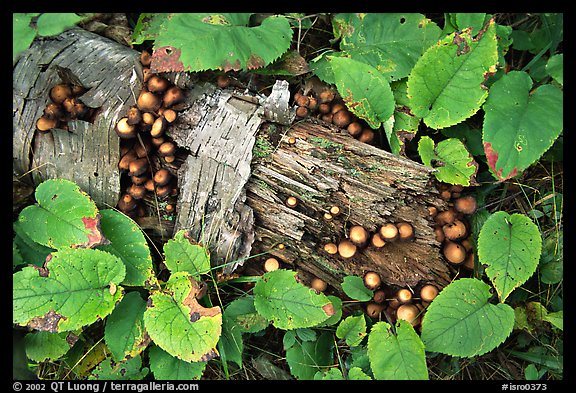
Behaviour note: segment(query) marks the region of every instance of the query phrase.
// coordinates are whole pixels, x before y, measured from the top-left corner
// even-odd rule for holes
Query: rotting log
[[[13,66],[13,167],[14,175],[32,185],[36,185],[49,178],[64,178],[75,182],[92,197],[100,208],[114,207],[120,195],[120,176],[117,166],[119,158],[119,139],[114,130],[115,124],[131,105],[135,104],[136,97],[142,86],[142,67],[139,61],[139,52],[101,36],[75,27],[53,38],[36,39],[31,47],[20,55]],[[36,122],[49,102],[49,89],[62,81],[60,69],[65,70],[89,90],[80,97],[84,104],[97,110],[92,122],[79,120],[69,121],[67,130],[56,128],[44,134],[36,130]]]
[[[446,202],[441,199],[432,183],[431,169],[406,158],[400,157],[358,141],[336,126],[312,119],[294,123],[281,137],[277,146],[270,154],[253,160],[252,175],[247,185],[246,202],[254,211],[255,229],[255,241],[252,255],[267,252],[300,272],[304,282],[316,276],[338,289],[345,275],[363,276],[368,271],[377,272],[385,283],[401,287],[416,286],[422,282],[430,282],[442,287],[450,282],[450,271],[442,257],[432,228],[434,223],[429,215],[428,206],[435,206],[442,210],[446,208]],[[352,225],[360,225],[373,234],[384,223],[410,222],[416,231],[414,241],[387,243],[383,248],[377,249],[370,245],[360,250],[354,257],[347,259],[325,252],[323,246],[327,243],[338,243],[347,236],[348,230]],[[323,217],[333,205],[340,207],[342,214],[331,219]],[[288,207],[284,202],[290,196],[296,197],[300,203],[294,208]],[[277,248],[276,244],[284,244],[285,248]],[[291,137],[295,139],[295,143],[288,142]]]

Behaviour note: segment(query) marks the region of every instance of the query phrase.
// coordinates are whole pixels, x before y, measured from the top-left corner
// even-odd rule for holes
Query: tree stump
[[[49,178],[64,178],[75,182],[92,197],[100,208],[114,207],[120,195],[120,176],[117,166],[119,158],[119,139],[114,130],[116,124],[130,106],[135,104],[137,95],[142,86],[142,67],[139,61],[139,52],[106,38],[75,27],[53,38],[35,40],[29,49],[18,58],[13,68],[13,168],[14,174],[32,185],[36,185]],[[79,120],[69,121],[67,130],[55,128],[45,134],[36,130],[36,121],[50,101],[48,93],[52,86],[64,82],[61,78],[63,68],[89,90],[80,97],[84,104],[97,110],[92,122]]]

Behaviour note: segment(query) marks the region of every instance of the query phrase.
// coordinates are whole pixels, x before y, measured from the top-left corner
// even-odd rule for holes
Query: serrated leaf
[[[367,330],[366,321],[363,315],[359,315],[355,316],[349,316],[341,321],[336,331],[336,336],[341,339],[345,340],[347,345],[351,347],[359,345],[367,334]]]
[[[24,260],[21,254],[15,241],[13,239],[13,266],[16,266],[21,264],[24,263]]]
[[[101,219],[100,224],[102,233],[110,242],[110,244],[98,246],[99,249],[109,252],[117,256],[122,260],[126,267],[126,276],[122,284],[128,286],[143,286],[148,287],[157,285],[157,280],[153,269],[150,249],[142,231],[139,227],[132,219],[117,211],[110,209],[100,211]]]
[[[452,356],[465,357],[479,356],[491,351],[501,344],[511,334],[514,324],[514,311],[509,305],[502,303],[496,305],[489,303],[491,296],[489,285],[479,280],[471,278],[461,278],[451,283],[442,290],[430,305],[424,315],[421,326],[421,337],[427,351],[444,353]]]
[[[563,85],[563,53],[557,54],[550,57],[546,65],[546,70],[549,75],[557,82],[561,85]]]
[[[360,301],[369,301],[373,296],[373,291],[372,291],[366,287],[362,278],[358,276],[345,276],[341,285],[344,293],[352,299]]]
[[[38,34],[41,36],[51,36],[59,34],[72,27],[84,18],[74,13],[42,13],[38,18],[36,23]]]
[[[121,260],[115,256],[103,251],[91,249],[63,249],[52,254],[51,259],[46,263],[44,268],[26,267],[13,275],[13,323],[42,331],[58,332],[75,330],[105,317],[111,313],[117,302],[122,299],[123,289],[119,285],[125,275],[125,268]],[[117,288],[112,294],[111,287]]]
[[[156,380],[191,380],[200,379],[206,367],[207,362],[187,362],[179,359],[171,355],[157,346],[152,346],[149,351],[150,368],[153,373]]]
[[[190,238],[188,231],[184,230],[180,230],[164,245],[165,261],[166,266],[172,273],[177,272],[186,272],[198,278],[200,274],[207,273],[210,269],[210,256],[207,248]]]
[[[30,359],[37,362],[42,362],[48,360],[56,360],[63,356],[69,350],[71,346],[66,340],[67,334],[66,332],[60,333],[54,333],[42,331],[28,333],[24,338],[26,356]]]
[[[396,333],[393,333],[389,324],[385,322],[378,322],[372,326],[368,339],[368,354],[371,366],[375,379],[382,380],[428,380],[428,374],[424,346],[411,324],[403,320],[399,320],[395,325]]]
[[[451,184],[458,184],[466,186],[477,185],[476,176],[478,169],[478,165],[463,143],[459,139],[453,138],[444,139],[435,146],[433,140],[427,136],[423,136],[418,143],[418,152],[424,165],[431,167],[437,170],[434,174],[439,181]]]
[[[158,32],[154,45],[155,51],[161,48],[169,47],[180,51],[179,60],[182,65],[182,71],[190,71],[195,72],[207,70],[251,70],[261,68],[269,64],[278,58],[289,49],[292,36],[292,30],[288,21],[284,16],[271,16],[264,19],[260,26],[248,28],[249,14],[201,14],[175,13],[167,17]],[[157,72],[167,72],[177,70],[158,67],[156,52],[153,56],[151,68]]]
[[[134,357],[116,363],[112,358],[106,358],[93,369],[90,374],[87,380],[142,380],[147,375],[149,370],[146,367],[142,368],[142,360],[139,354]]]
[[[25,13],[13,13],[13,25],[12,23],[13,31],[13,62],[21,52],[28,49],[36,36],[37,32],[36,28],[30,26],[30,23],[35,14]]]
[[[483,26],[486,17],[486,13],[454,13],[454,20],[459,31],[469,27],[473,28],[472,29],[471,33],[474,37]]]
[[[94,201],[73,182],[62,179],[50,179],[37,186],[35,193],[37,204],[28,206],[21,211],[18,220],[21,229],[35,242],[47,247],[58,249],[72,247],[93,247],[107,242],[99,228],[100,215]]]
[[[478,254],[479,262],[486,266],[485,271],[498,293],[501,302],[505,301],[512,291],[528,280],[535,272],[539,261],[542,248],[542,241],[539,229],[527,216],[520,214],[509,214],[503,211],[498,211],[488,218],[481,229],[478,239]]]
[[[316,341],[297,342],[286,351],[286,361],[290,368],[291,374],[299,380],[312,380],[317,372],[322,368],[327,367],[333,364],[333,347],[334,349],[332,334],[328,332],[322,332]]]
[[[138,20],[132,34],[132,44],[137,45],[141,44],[145,41],[150,40],[154,40],[157,36],[162,24],[167,18],[171,14],[167,13],[140,13]]]
[[[375,68],[367,64],[345,57],[329,57],[336,87],[347,107],[353,114],[366,121],[371,128],[376,129],[393,114],[394,108],[394,98],[387,79],[380,74]]]
[[[464,144],[472,156],[482,156],[485,154],[482,140],[482,130],[472,127],[465,122],[463,122],[458,124],[441,130],[441,134],[449,138],[457,138]]]
[[[424,51],[438,40],[441,30],[436,24],[422,14],[414,13],[369,13],[363,14],[355,13],[335,14],[332,23],[336,37],[341,37],[340,48],[346,55],[354,59],[370,65],[375,68],[389,80],[398,80],[408,75],[410,71]]]
[[[138,292],[130,292],[124,296],[122,300],[116,307],[106,321],[104,336],[106,344],[111,353],[115,361],[120,361],[128,357],[134,357],[139,354],[146,348],[150,341],[150,339],[144,328],[143,314],[146,308],[146,303],[139,294]]]
[[[417,62],[413,68],[408,78],[408,94],[411,110],[414,115],[423,119],[424,123],[430,127],[436,129],[447,127],[458,123],[468,118],[477,112],[488,96],[488,92],[483,84],[490,74],[496,71],[498,55],[494,23],[492,19],[482,32],[473,38],[470,33],[470,28],[455,32],[444,38],[427,50]]]
[[[334,307],[328,298],[323,293],[317,293],[312,289],[295,280],[296,272],[284,269],[278,269],[264,274],[254,287],[254,305],[259,314],[271,322],[277,328],[286,330],[316,326],[325,321],[335,313]]]
[[[491,87],[489,96],[483,107],[485,112],[483,128],[483,137],[484,147],[489,167],[498,180],[505,180],[519,174],[538,159],[547,151],[563,130],[563,92],[557,87],[550,84],[544,85],[532,90],[533,84],[529,75],[520,71],[511,71],[494,83]]]
[[[178,272],[171,275],[163,291],[154,293],[149,297],[147,309],[144,313],[144,325],[149,335],[154,342],[171,355],[188,362],[207,361],[217,356],[216,345],[220,337],[222,326],[222,314],[219,306],[205,308],[200,305],[196,298],[200,290],[200,286],[194,277],[185,272]]]

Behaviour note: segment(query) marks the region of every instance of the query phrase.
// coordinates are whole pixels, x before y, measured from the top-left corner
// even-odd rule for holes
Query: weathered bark
[[[119,139],[114,130],[115,125],[130,106],[135,104],[136,97],[142,86],[142,69],[137,51],[108,39],[81,29],[71,29],[54,38],[37,40],[18,58],[13,68],[13,168],[14,174],[31,184],[36,185],[49,178],[65,178],[75,182],[92,197],[99,207],[115,206],[120,194],[120,176],[117,166],[119,158]],[[88,90],[80,99],[89,107],[99,109],[93,123],[77,120],[68,123],[69,130],[54,129],[46,133],[36,131],[35,121],[41,116],[46,104],[50,102],[48,94],[51,87],[62,82],[55,66],[69,69]]]
[[[254,211],[256,235],[252,255],[269,251],[267,257],[273,255],[301,272],[304,280],[316,275],[339,290],[344,275],[362,275],[368,271],[376,271],[385,283],[400,286],[415,286],[422,282],[432,282],[444,287],[450,280],[448,267],[442,259],[432,228],[433,222],[429,215],[428,206],[437,206],[440,210],[447,207],[431,184],[432,169],[355,140],[343,130],[319,121],[310,120],[293,124],[281,139],[271,154],[253,161],[252,174],[247,186],[247,203]],[[415,228],[415,241],[387,243],[381,250],[368,246],[349,260],[326,253],[322,246],[329,242],[337,243],[345,237],[351,225],[361,225],[372,234],[384,223],[407,221]],[[339,206],[343,214],[327,221],[323,215],[334,205]],[[288,208],[284,202],[288,196],[294,196],[300,201],[296,208]],[[289,137],[297,139],[295,144],[286,143]],[[283,250],[274,246],[281,243],[286,246]]]

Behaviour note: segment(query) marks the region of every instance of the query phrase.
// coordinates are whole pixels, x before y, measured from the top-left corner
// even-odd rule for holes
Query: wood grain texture
[[[139,61],[139,52],[101,36],[76,28],[67,31],[53,38],[35,40],[27,51],[23,52],[13,66],[13,166],[14,174],[35,185],[49,178],[65,178],[75,182],[94,199],[99,207],[115,206],[120,194],[120,177],[117,167],[119,156],[119,139],[114,130],[115,124],[135,101],[136,97],[142,86],[142,68]],[[99,108],[93,123],[78,120],[69,122],[69,131],[56,129],[43,134],[36,131],[35,124],[49,100],[48,93],[50,88],[61,81],[55,66],[68,68],[89,90],[79,98],[90,108]]]

